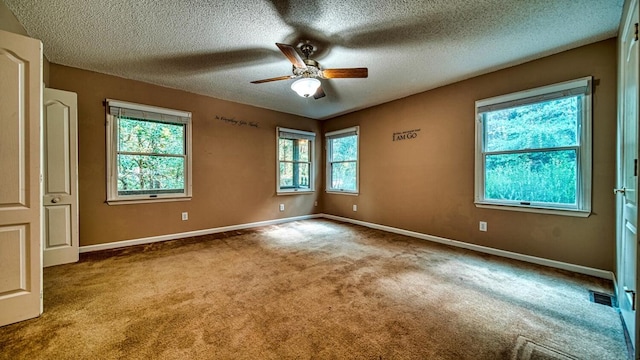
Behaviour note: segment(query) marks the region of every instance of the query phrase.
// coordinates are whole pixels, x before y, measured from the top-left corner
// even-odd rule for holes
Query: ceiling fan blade
[[[315,94],[313,96],[315,100],[322,98],[326,96],[326,95],[321,85],[317,90]]]
[[[297,68],[301,68],[305,69],[307,67],[303,60],[293,46],[287,44],[275,43],[288,60]]]
[[[269,82],[275,81],[286,80],[294,78],[296,76],[290,75],[285,75],[287,76],[282,76],[278,77],[265,79],[253,81],[250,83],[257,84]]]
[[[368,78],[368,68],[337,68],[335,69],[326,69],[322,70],[322,76],[327,79],[334,78]]]

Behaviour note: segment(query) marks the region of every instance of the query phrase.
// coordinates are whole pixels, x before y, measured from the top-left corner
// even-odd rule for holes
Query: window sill
[[[331,194],[338,194],[343,195],[358,196],[359,194],[359,192],[348,191],[334,190],[326,190],[326,193]]]
[[[159,197],[157,198],[146,198],[126,199],[108,200],[105,202],[109,205],[124,205],[135,204],[148,203],[165,202],[186,201],[190,201],[192,197]]]
[[[559,209],[542,208],[538,207],[524,206],[502,205],[491,204],[485,203],[477,203],[476,201],[475,206],[478,208],[482,208],[500,210],[512,211],[525,212],[545,214],[567,216],[577,217],[581,217],[585,218],[590,216],[591,212],[587,210]]]
[[[313,194],[314,192],[314,190],[297,190],[294,189],[290,190],[277,190],[276,194],[279,195],[289,195],[308,194]]]

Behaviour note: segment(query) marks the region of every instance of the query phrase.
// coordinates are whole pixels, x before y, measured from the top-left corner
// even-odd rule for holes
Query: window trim
[[[106,121],[105,125],[106,135],[106,188],[107,192],[106,201],[109,205],[131,204],[176,201],[187,201],[192,199],[192,116],[190,112],[134,103],[110,99],[105,99],[105,105]],[[117,189],[117,151],[118,147],[117,140],[117,115],[123,113],[134,118],[143,118],[140,120],[148,120],[185,125],[185,137],[184,141],[185,151],[185,188],[183,193],[178,193],[142,195],[119,195]]]
[[[315,163],[314,159],[315,153],[315,145],[316,133],[307,131],[300,130],[281,127],[276,127],[276,195],[284,195],[307,194],[315,192],[315,184],[314,180],[315,176]],[[309,159],[309,189],[289,188],[280,188],[280,150],[279,141],[281,138],[281,133],[287,133],[300,135],[301,138],[306,138],[310,140]]]
[[[359,168],[360,160],[359,162],[360,150],[360,136],[359,125],[347,128],[325,133],[326,167],[326,193],[337,194],[350,195],[359,196],[359,185],[360,175]],[[332,173],[331,168],[332,161],[331,160],[331,147],[329,144],[330,140],[349,136],[354,135],[358,138],[357,139],[356,169],[356,189],[354,190],[337,189],[331,188],[331,177]]]
[[[587,217],[591,214],[592,180],[592,123],[593,119],[592,106],[592,86],[593,80],[591,76],[582,78],[480,100],[475,102],[475,128],[474,201],[475,207],[494,209],[582,217]],[[584,94],[582,105],[582,120],[579,125],[579,142],[577,154],[577,165],[576,206],[546,206],[542,204],[529,205],[506,201],[484,200],[485,163],[484,152],[484,132],[481,113],[541,102],[562,97]]]

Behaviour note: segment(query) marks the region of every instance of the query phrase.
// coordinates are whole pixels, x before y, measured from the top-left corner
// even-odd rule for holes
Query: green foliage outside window
[[[310,174],[311,168],[310,155],[311,141],[306,139],[297,139],[279,138],[279,161],[280,181],[279,185],[281,189],[291,188],[300,189],[310,189]]]
[[[573,149],[565,151],[559,151],[490,155],[486,159],[485,198],[489,199],[566,204],[576,204],[576,196],[577,177],[576,168],[576,153]]]
[[[483,113],[484,136],[485,200],[510,200],[524,202],[534,202],[564,204],[573,204],[577,203],[578,169],[578,157],[581,95],[490,112]]]
[[[331,157],[330,162],[330,182],[331,189],[338,190],[357,191],[357,164],[358,138],[356,134],[351,136],[341,137],[330,140],[330,153]]]
[[[157,122],[119,117],[117,128],[117,157],[118,179],[117,190],[120,195],[167,193],[184,193],[185,181],[185,125],[169,123]]]

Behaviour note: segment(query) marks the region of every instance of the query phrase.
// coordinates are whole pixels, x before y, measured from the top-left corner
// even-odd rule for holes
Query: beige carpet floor
[[[39,318],[0,328],[0,359],[467,359],[626,359],[626,347],[620,319],[615,309],[589,301],[589,290],[612,293],[610,281],[471,252],[385,232],[327,220],[308,220],[267,227],[82,255],[79,263],[44,269],[44,314]]]

